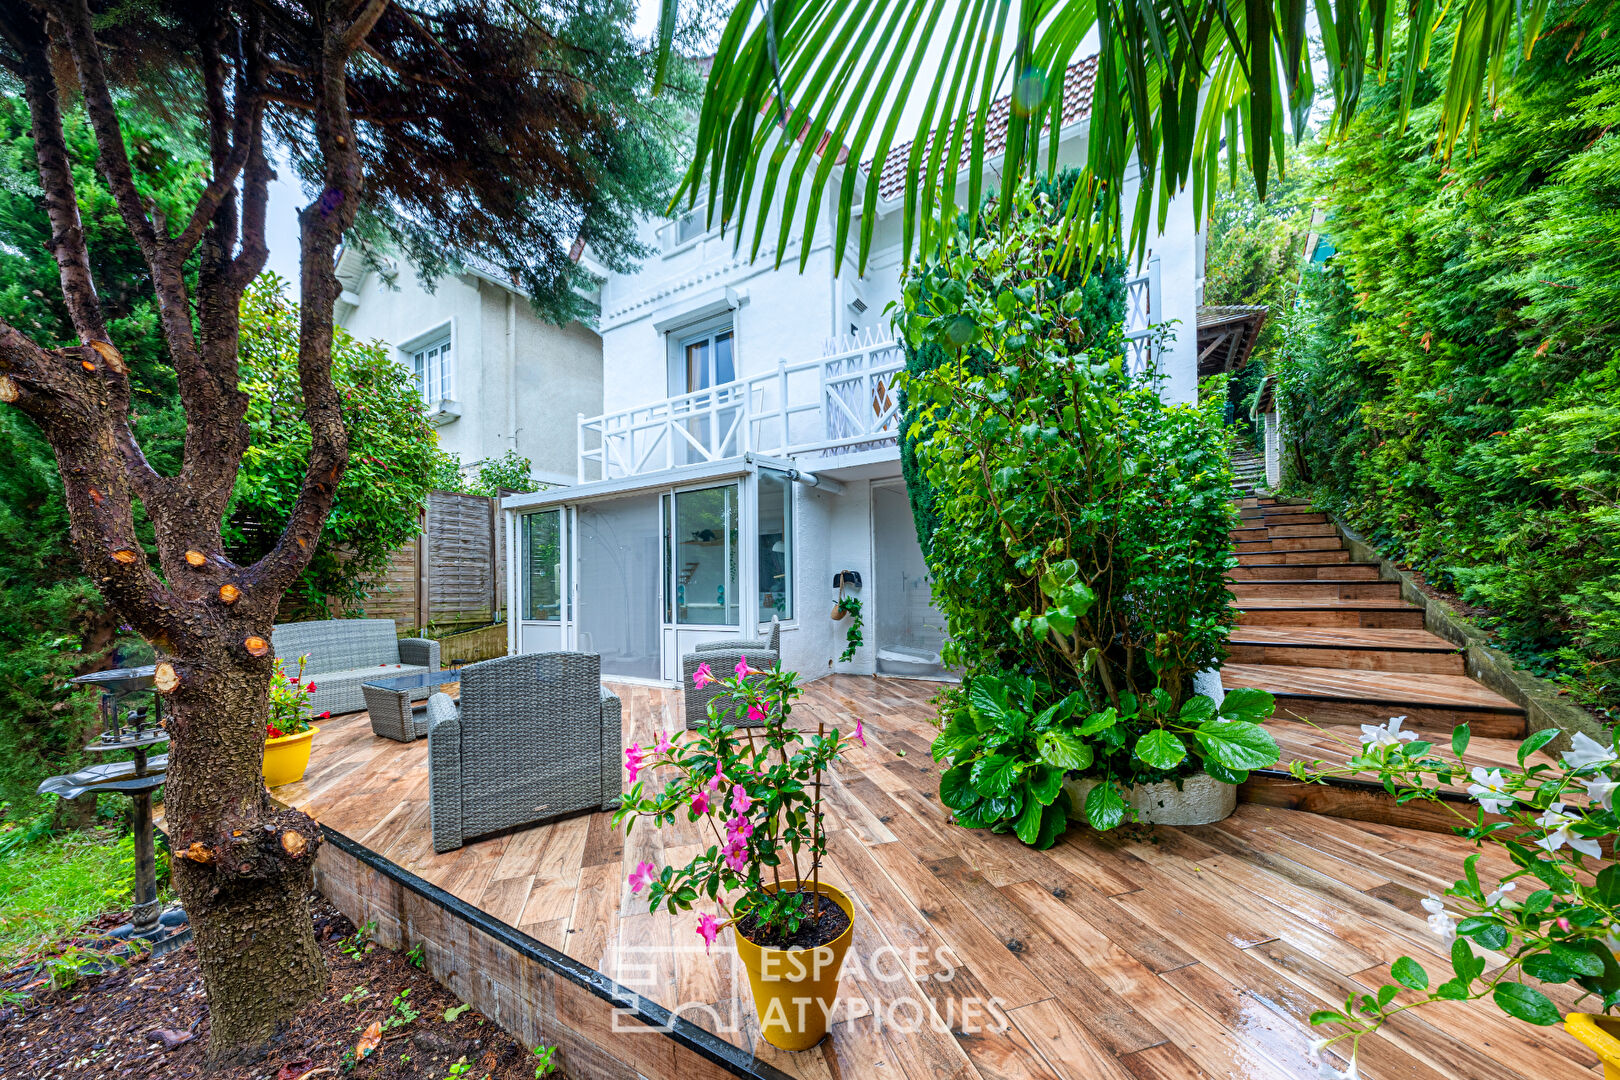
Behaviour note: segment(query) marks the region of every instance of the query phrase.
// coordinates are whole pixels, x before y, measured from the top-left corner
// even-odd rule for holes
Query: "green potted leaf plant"
[[[1011,832],[1045,847],[1074,816],[1101,830],[1133,819],[1160,823],[1206,821],[1229,813],[1248,770],[1276,764],[1280,749],[1259,725],[1274,709],[1270,694],[1232,689],[1220,703],[1194,690],[1195,676],[1219,666],[1234,614],[1225,574],[1234,561],[1229,538],[1235,515],[1222,383],[1202,387],[1197,405],[1169,402],[1152,370],[1129,366],[1119,330],[1123,293],[1114,268],[1070,266],[1063,196],[1024,184],[1008,208],[987,204],[976,227],[948,234],[939,255],[907,273],[897,323],[915,361],[898,380],[904,395],[911,490],[937,605],[947,622],[946,660],[964,673],[961,685],[943,693],[935,757],[945,763],[940,796],[959,824]],[[1160,326],[1145,344],[1156,350],[1169,329]]]

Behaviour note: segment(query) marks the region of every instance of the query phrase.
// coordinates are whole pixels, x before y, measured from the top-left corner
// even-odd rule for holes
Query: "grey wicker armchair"
[[[394,621],[386,619],[342,619],[278,624],[272,628],[272,648],[290,672],[297,670],[299,656],[309,655],[304,675],[316,682],[317,690],[311,697],[311,709],[317,715],[323,712],[340,713],[356,712],[367,708],[360,684],[378,678],[440,669],[440,643],[425,639],[399,639]],[[424,688],[412,694],[414,701],[427,698],[432,688]]]
[[[771,632],[767,639],[721,639],[696,645],[693,652],[682,657],[683,680],[682,684],[685,706],[685,725],[688,730],[699,730],[707,723],[709,703],[725,691],[713,683],[700,688],[694,685],[693,677],[699,666],[706,663],[716,676],[731,676],[739,660],[746,658],[750,667],[759,670],[768,670],[780,665],[780,621],[773,618]],[[755,726],[744,720],[739,721],[739,726]]]
[[[441,853],[461,847],[468,838],[550,819],[573,811],[616,808],[622,789],[621,701],[600,684],[600,658],[593,654],[561,652],[510,656],[462,668],[459,706],[444,694],[433,694],[428,703],[430,814],[434,850]]]

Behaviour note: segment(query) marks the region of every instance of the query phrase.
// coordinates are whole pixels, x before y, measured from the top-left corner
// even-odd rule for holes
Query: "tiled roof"
[[[1060,128],[1065,127],[1089,117],[1097,66],[1097,56],[1092,56],[1071,65],[1066,72]],[[882,199],[893,199],[903,194],[913,142],[909,140],[890,150],[883,163],[878,188]],[[986,158],[1001,154],[1005,148],[1012,96],[1006,95],[995,100],[987,111],[984,152]],[[961,158],[957,168],[967,165],[971,151],[971,131],[963,135]],[[931,149],[932,139],[941,133],[936,130],[924,146],[925,156]],[[870,173],[874,163],[867,162],[865,168]]]

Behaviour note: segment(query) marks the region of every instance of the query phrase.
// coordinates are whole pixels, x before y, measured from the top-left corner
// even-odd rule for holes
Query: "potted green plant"
[[[944,659],[964,674],[960,685],[943,693],[935,757],[946,762],[940,794],[959,824],[1012,831],[1031,844],[1048,845],[1073,815],[1102,830],[1128,820],[1193,823],[1229,814],[1247,770],[1276,764],[1280,749],[1259,725],[1275,707],[1268,693],[1233,690],[1221,704],[1194,689],[1195,678],[1220,664],[1234,614],[1227,582],[1234,515],[1223,383],[1206,384],[1196,405],[1169,402],[1152,370],[1125,362],[1156,354],[1169,327],[1129,344],[1120,339],[1122,288],[1117,268],[1073,266],[1065,193],[1025,185],[1015,190],[1010,207],[987,204],[975,226],[947,234],[937,257],[908,272],[896,325],[909,347],[907,371],[897,379],[904,393],[907,476],[937,605],[948,625]]]
[[[742,659],[732,674],[717,678],[705,663],[692,676],[697,687],[717,683],[726,691],[710,702],[706,726],[680,737],[665,731],[653,747],[632,746],[624,752],[631,785],[613,819],[628,833],[641,817],[662,828],[681,817],[704,828],[716,842],[684,866],[639,864],[628,877],[632,892],[647,891],[650,909],[684,913],[700,903],[718,910],[700,913],[695,930],[710,949],[725,928],[734,929],[737,951],[747,971],[763,1037],[786,1051],[809,1049],[825,1035],[838,990],[838,974],[853,935],[854,904],[843,892],[819,879],[826,844],[821,803],[822,777],[840,758],[844,740],[838,730],[799,731],[787,725],[793,702],[800,694],[794,672],[751,670]],[[864,745],[862,725],[858,720],[853,738]],[[650,771],[661,783],[641,776]]]
[[[262,769],[267,787],[273,788],[301,780],[307,768],[312,748],[312,741],[319,728],[311,722],[309,698],[316,690],[316,684],[303,678],[308,659],[306,655],[299,657],[297,673],[287,674],[281,657],[276,658],[269,687],[269,715],[266,725],[266,739]],[[328,718],[329,712],[323,712],[318,718]]]

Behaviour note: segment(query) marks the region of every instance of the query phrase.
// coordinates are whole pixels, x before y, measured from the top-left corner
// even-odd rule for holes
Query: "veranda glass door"
[[[876,669],[879,674],[933,678],[948,674],[940,655],[945,638],[944,620],[932,603],[931,578],[918,543],[909,502],[903,487],[874,484],[871,490],[874,551],[874,564],[869,631],[876,647]]]
[[[576,639],[580,651],[600,653],[603,676],[615,675],[655,680],[661,678],[660,643],[662,624],[660,574],[662,566],[659,494],[647,493],[581,504],[578,510],[578,588],[576,610]]]
[[[669,525],[668,545],[669,565],[666,616],[672,627],[740,627],[740,600],[739,485],[732,483],[721,486],[673,493],[666,505]]]

